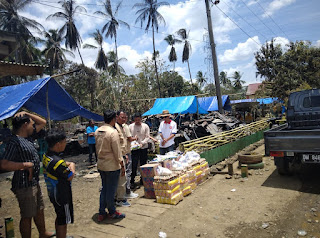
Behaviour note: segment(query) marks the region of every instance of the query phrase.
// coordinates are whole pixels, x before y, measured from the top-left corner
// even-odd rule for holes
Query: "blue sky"
[[[235,70],[240,71],[245,84],[261,82],[261,78],[256,78],[256,73],[254,55],[266,41],[270,41],[272,37],[284,48],[289,41],[309,40],[314,45],[320,47],[320,0],[314,0],[221,0],[217,6],[211,4],[211,11],[218,63],[219,72],[226,71],[230,77]],[[159,32],[155,34],[156,48],[160,53],[160,57],[172,68],[172,64],[168,60],[170,48],[163,39],[169,34],[173,34],[181,28],[187,29],[192,50],[190,57],[190,63],[192,78],[196,78],[196,73],[200,70],[207,76],[209,82],[215,82],[211,74],[212,66],[206,59],[211,52],[205,50],[207,44],[204,37],[208,27],[204,0],[188,0],[184,1],[168,0],[169,6],[163,6],[158,10],[166,21],[166,25],[160,25]],[[121,64],[127,74],[135,74],[139,72],[135,67],[139,60],[152,56],[152,35],[151,31],[147,33],[140,27],[140,23],[135,24],[136,17],[135,13],[137,9],[132,9],[134,4],[142,1],[134,0],[123,0],[117,18],[126,22],[131,26],[130,30],[123,28],[118,28],[118,51],[119,57],[125,57],[128,61]],[[107,21],[93,13],[98,10],[103,10],[101,2],[92,0],[76,0],[77,4],[87,8],[87,14],[76,14],[76,25],[79,30],[84,43],[95,44],[90,36],[96,29],[100,29]],[[22,15],[36,20],[42,24],[46,30],[59,28],[64,24],[60,20],[46,20],[47,16],[61,10],[57,0],[33,0],[32,4],[22,11]],[[185,79],[189,80],[187,64],[181,62],[183,44],[175,45],[178,57],[175,68]],[[91,49],[80,49],[86,66],[93,67],[98,51]],[[113,39],[105,39],[104,48],[106,52],[114,49]],[[76,57],[70,59],[80,63],[78,54],[74,52]],[[112,5],[116,6],[119,1],[111,0]]]

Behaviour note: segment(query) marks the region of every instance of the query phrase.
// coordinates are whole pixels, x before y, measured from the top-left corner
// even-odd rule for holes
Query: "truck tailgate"
[[[320,152],[320,129],[304,130],[287,130],[287,124],[285,124],[267,131],[264,134],[266,155],[269,155],[270,151],[275,151],[306,152]]]

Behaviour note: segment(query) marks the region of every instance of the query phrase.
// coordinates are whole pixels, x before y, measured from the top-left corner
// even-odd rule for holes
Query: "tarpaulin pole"
[[[49,90],[49,82],[48,80],[46,87],[47,85],[46,92],[46,103],[47,115],[47,119],[49,127],[49,130],[51,130],[51,124],[50,117],[49,102],[48,94]]]

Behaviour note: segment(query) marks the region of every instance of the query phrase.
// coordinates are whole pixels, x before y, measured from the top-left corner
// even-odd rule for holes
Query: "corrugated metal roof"
[[[9,76],[25,76],[38,75],[42,75],[44,71],[44,69],[48,67],[49,66],[44,65],[32,64],[23,64],[14,62],[4,61],[0,60],[0,77]]]
[[[247,96],[251,95],[255,95],[256,91],[258,90],[260,85],[262,85],[262,83],[255,83],[253,84],[249,84],[247,90],[246,94]]]

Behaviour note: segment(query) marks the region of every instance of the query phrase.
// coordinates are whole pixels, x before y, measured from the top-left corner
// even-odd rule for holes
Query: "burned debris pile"
[[[178,127],[179,131],[176,136],[176,143],[180,143],[187,140],[191,140],[206,136],[213,135],[217,133],[233,129],[243,124],[240,120],[237,119],[233,116],[224,115],[217,112],[212,112],[206,115],[201,115],[199,119],[191,120],[186,120],[186,118],[182,118]]]

